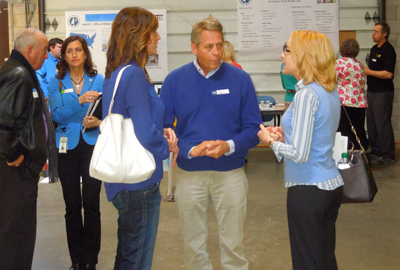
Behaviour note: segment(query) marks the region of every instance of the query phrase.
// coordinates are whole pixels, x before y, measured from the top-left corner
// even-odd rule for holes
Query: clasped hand
[[[228,142],[220,140],[215,140],[217,141],[204,141],[200,144],[193,148],[191,152],[190,151],[190,155],[194,157],[207,156],[217,159],[229,151],[230,151],[230,147]]]
[[[284,142],[284,133],[282,127],[274,127],[268,126],[270,127],[266,127],[262,124],[260,124],[260,130],[257,135],[258,135],[259,139],[263,142],[263,144],[268,146],[271,139],[274,139],[281,142]]]

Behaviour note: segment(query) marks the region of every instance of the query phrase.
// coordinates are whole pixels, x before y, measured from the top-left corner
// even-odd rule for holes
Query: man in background
[[[248,183],[244,169],[245,159],[249,149],[256,146],[259,141],[257,134],[259,126],[262,122],[254,87],[249,74],[221,60],[224,49],[223,28],[218,20],[210,16],[194,25],[191,34],[191,50],[197,59],[171,72],[164,81],[160,96],[166,108],[165,127],[172,127],[176,116],[177,122],[175,130],[180,150],[177,161],[178,165],[176,176],[177,181],[176,196],[179,212],[179,218],[183,233],[185,262],[188,270],[213,270],[207,249],[208,235],[208,209],[211,203],[214,207],[218,225],[221,260],[221,269],[247,270],[249,266],[245,253],[243,242],[244,238],[244,225],[246,217]]]
[[[41,68],[38,70],[36,72],[40,85],[44,93],[46,99],[48,96],[48,85],[50,78],[51,78],[56,75],[58,71],[56,67],[56,66],[59,61],[61,57],[61,51],[63,40],[59,38],[54,38],[49,40],[48,51],[48,57],[44,62]]]
[[[19,270],[26,270],[31,269],[36,235],[36,209],[39,175],[47,159],[48,153],[46,146],[48,147],[50,164],[49,173],[49,178],[57,177],[57,149],[55,143],[55,134],[51,119],[48,112],[44,96],[34,71],[39,70],[47,56],[48,40],[42,31],[33,28],[29,28],[22,31],[16,38],[14,42],[14,49],[9,58],[0,69],[0,206],[0,269]]]
[[[394,93],[394,86],[393,82],[396,60],[396,53],[394,48],[388,41],[390,33],[390,28],[388,24],[384,22],[380,22],[375,24],[372,37],[374,42],[378,43],[372,47],[369,58],[368,67],[363,68],[367,78],[368,91],[367,98],[368,105],[367,112],[367,121],[368,137],[372,151],[369,155],[371,161],[376,160],[378,164],[383,165],[390,164],[395,162],[395,145],[394,134],[391,120],[393,107]]]

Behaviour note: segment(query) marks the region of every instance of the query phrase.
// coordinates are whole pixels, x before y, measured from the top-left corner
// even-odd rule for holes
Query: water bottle
[[[348,155],[345,151],[343,154],[342,152],[342,156],[341,158],[337,164],[337,168],[340,170],[342,170],[350,168],[352,165],[350,161],[349,159],[348,161]]]

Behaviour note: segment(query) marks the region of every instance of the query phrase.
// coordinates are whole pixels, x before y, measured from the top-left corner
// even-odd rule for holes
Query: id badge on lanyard
[[[68,147],[68,139],[69,138],[65,137],[65,129],[63,135],[60,139],[59,144],[59,153],[67,153]]]

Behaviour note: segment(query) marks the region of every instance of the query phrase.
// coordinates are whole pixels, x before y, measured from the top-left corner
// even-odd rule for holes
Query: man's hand
[[[7,162],[8,167],[9,166],[13,166],[17,167],[23,162],[24,158],[23,154],[22,156],[21,154],[20,157],[18,159],[11,163]]]
[[[229,151],[230,151],[230,147],[228,142],[220,140],[218,140],[216,141],[210,142],[207,146],[206,152],[206,156],[212,157],[216,159],[217,159]]]
[[[206,151],[211,143],[213,143],[213,141],[203,141],[202,143],[193,148],[189,154],[194,157],[206,156]]]

